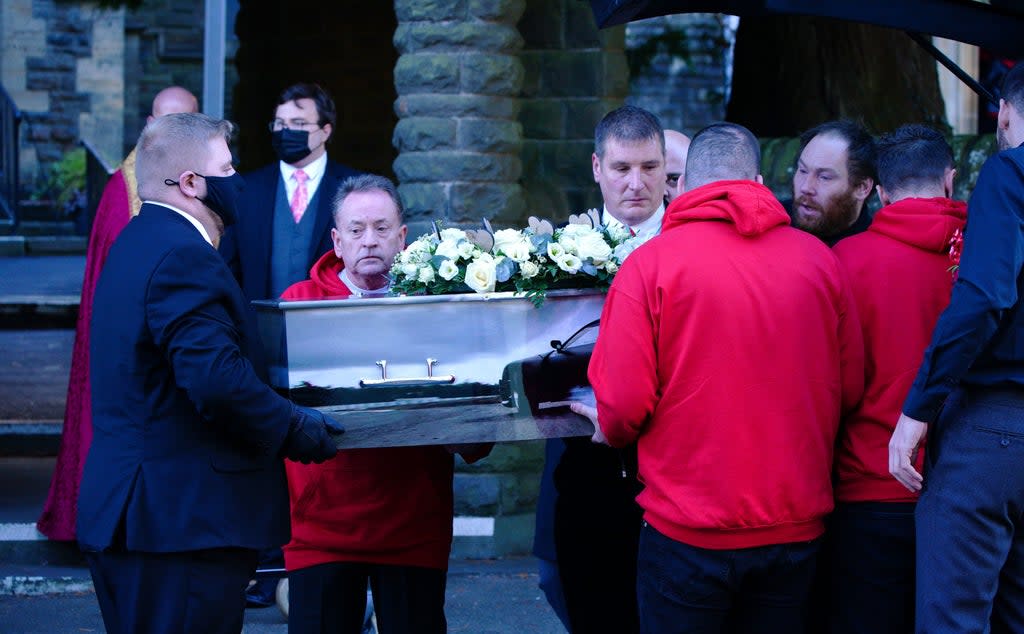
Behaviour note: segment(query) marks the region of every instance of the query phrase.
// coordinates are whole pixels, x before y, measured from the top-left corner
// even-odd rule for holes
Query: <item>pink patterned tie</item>
[[[309,176],[301,169],[297,169],[293,174],[293,178],[297,181],[297,186],[290,202],[290,206],[295,223],[299,223],[308,204],[308,193],[306,185]]]

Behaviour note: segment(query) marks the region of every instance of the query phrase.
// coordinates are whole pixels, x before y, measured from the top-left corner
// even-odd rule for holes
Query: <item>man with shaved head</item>
[[[803,632],[803,606],[810,590],[825,517],[832,509],[832,455],[841,412],[860,401],[864,374],[861,335],[850,291],[829,248],[809,234],[792,229],[786,210],[762,183],[758,140],[743,126],[719,122],[695,134],[688,152],[684,192],[666,211],[661,234],[636,249],[622,265],[607,296],[588,375],[595,392],[597,408],[574,402],[572,410],[591,417],[611,447],[637,445],[643,516],[637,564],[637,592],[641,632]]]
[[[664,133],[665,137],[665,152],[666,156],[665,165],[666,174],[665,199],[666,206],[677,197],[682,194],[685,175],[685,169],[688,151],[691,141],[689,137],[682,133],[674,130],[666,129]]]
[[[70,374],[61,444],[48,498],[37,525],[39,531],[54,540],[74,541],[79,486],[83,464],[92,436],[89,366],[89,330],[96,284],[111,245],[129,221],[139,213],[141,201],[138,195],[135,173],[135,151],[134,147],[120,167],[112,176],[105,187],[92,224],[86,256],[85,270]],[[167,114],[198,112],[198,101],[191,92],[179,86],[172,86],[162,90],[155,96],[147,123]]]

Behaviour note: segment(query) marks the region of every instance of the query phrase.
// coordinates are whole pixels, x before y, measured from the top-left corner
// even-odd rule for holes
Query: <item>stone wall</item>
[[[399,117],[392,141],[399,154],[393,166],[415,236],[433,220],[476,225],[483,216],[504,224],[521,220],[525,208],[520,186],[522,135],[517,97],[523,82],[523,65],[517,55],[523,42],[514,25],[523,11],[523,0],[395,0],[395,12],[399,23],[393,39],[400,55],[393,72],[398,97],[394,108]]]
[[[87,134],[96,136],[90,139],[105,158],[118,156],[123,135],[117,123],[120,111],[122,49],[118,42],[124,10],[101,9],[96,3],[60,3],[53,0],[6,0],[1,6],[3,31],[2,36],[3,84],[23,113],[20,165],[23,195],[30,193],[35,185],[45,178],[49,167],[77,146],[78,140]]]
[[[588,3],[577,0],[528,0],[518,27],[524,39],[524,47],[520,56],[525,71],[519,119],[523,127],[523,185],[529,213],[563,221],[567,216],[601,204],[599,191],[593,180],[591,161],[594,127],[605,113],[623,104],[629,90],[629,74],[625,53],[625,29],[620,27],[599,31]]]
[[[737,19],[719,14],[677,14],[627,24],[626,47],[632,75],[628,103],[647,109],[658,115],[665,127],[692,134],[712,122],[722,120],[724,115],[731,62],[731,50]]]

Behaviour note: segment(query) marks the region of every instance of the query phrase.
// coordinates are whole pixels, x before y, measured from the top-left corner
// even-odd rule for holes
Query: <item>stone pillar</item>
[[[528,0],[526,9],[518,27],[526,42],[521,56],[525,70],[520,120],[523,125],[523,184],[530,213],[560,221],[566,220],[568,215],[601,205],[600,192],[593,179],[591,164],[594,127],[604,114],[622,104],[629,91],[629,72],[625,52],[625,31],[622,26],[598,31],[589,3],[576,0]]]
[[[524,0],[394,0],[398,26],[393,39],[400,55],[393,74],[398,97],[394,106],[399,119],[392,141],[399,154],[393,166],[414,236],[426,229],[430,220],[439,219],[454,224],[477,225],[484,216],[500,224],[520,224],[525,210],[520,184],[522,135],[517,97],[522,86],[523,68],[517,55],[523,44],[515,25],[524,8]]]

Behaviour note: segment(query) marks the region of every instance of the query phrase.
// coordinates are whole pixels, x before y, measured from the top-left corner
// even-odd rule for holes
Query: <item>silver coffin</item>
[[[297,403],[318,408],[341,421],[347,432],[339,438],[339,447],[346,448],[522,440],[561,436],[590,435],[593,426],[564,407],[546,405],[543,413],[523,402],[514,374],[520,362],[552,352],[552,341],[565,341],[579,329],[599,318],[605,294],[595,291],[551,291],[539,309],[526,299],[505,293],[280,302],[268,301],[254,302],[260,336],[267,359],[271,385]]]

